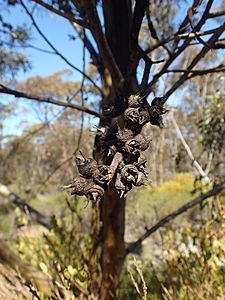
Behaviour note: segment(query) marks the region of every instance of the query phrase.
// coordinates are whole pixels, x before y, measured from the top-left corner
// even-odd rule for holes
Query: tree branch
[[[129,65],[127,74],[128,74],[127,78],[131,77],[131,78],[135,75],[136,77],[136,71],[138,63],[141,57],[143,58],[143,55],[140,56],[141,52],[140,53],[140,48],[138,43],[138,39],[141,27],[142,21],[146,11],[147,7],[149,4],[149,0],[145,0],[141,1],[136,1],[136,2],[132,19],[131,30],[131,36],[129,54]],[[150,61],[145,59],[145,66],[144,77],[142,81],[141,86],[146,88],[147,84],[145,82],[149,75],[151,67]],[[144,51],[143,52],[145,55]],[[148,59],[147,55],[146,56]]]
[[[201,70],[194,70],[192,71],[190,77],[189,75],[188,79],[194,78],[193,77],[205,75],[212,73],[217,73],[224,72],[225,70],[225,65],[224,67],[211,69]]]
[[[20,1],[22,6],[26,12],[28,16],[29,16],[34,26],[38,32],[45,41],[55,53],[58,56],[64,61],[72,68],[84,76],[95,86],[98,91],[102,94],[102,92],[101,90],[92,79],[91,77],[86,74],[70,62],[64,55],[59,52],[47,38],[44,34],[40,29],[35,20],[33,16],[29,11],[26,6],[23,2],[22,0]]]
[[[35,209],[28,204],[22,199],[17,195],[12,192],[8,187],[0,183],[0,195],[7,198],[15,205],[20,208],[23,212],[27,213],[28,212],[32,218],[34,220],[45,227],[50,230],[53,226],[53,222],[52,222],[51,218],[45,216]]]
[[[149,7],[148,5],[146,12],[147,19],[148,23],[148,27],[151,34],[151,37],[157,41],[159,43],[161,42],[156,30],[152,21],[151,16],[151,12]],[[161,46],[166,50],[169,56],[171,55],[171,51],[169,49],[165,44],[164,42]]]
[[[155,225],[148,229],[146,231],[138,240],[132,243],[128,244],[128,246],[126,252],[127,254],[132,252],[136,252],[141,246],[142,242],[159,229],[172,220],[173,220],[178,216],[184,213],[190,209],[201,203],[205,200],[222,192],[225,188],[225,183],[222,183],[216,186],[208,192],[201,195],[195,198],[189,202],[165,217],[155,224]]]
[[[225,71],[225,65],[221,64],[214,67],[207,69],[198,69],[194,70],[180,69],[167,70],[165,73],[186,73],[193,74],[188,77],[191,78],[193,76],[205,75],[210,73],[221,72]]]
[[[83,3],[86,15],[87,18],[90,24],[90,29],[97,45],[105,66],[107,67],[112,78],[113,86],[117,89],[121,87],[124,81],[123,75],[122,75],[109,46],[106,38],[104,32],[103,34],[101,23],[99,18],[98,13],[94,4],[94,1],[86,0],[84,0]]]
[[[147,54],[143,51],[141,47],[138,47],[138,48],[140,55],[145,62],[145,66],[141,82],[141,89],[145,90],[147,86],[149,76],[152,64],[153,64],[152,60],[149,58]]]
[[[132,26],[131,31],[132,38],[138,45],[138,38],[141,27],[142,21],[145,14],[145,12],[149,3],[149,0],[143,0],[141,1],[136,1],[136,4],[134,9]]]
[[[76,19],[72,14],[60,11],[56,9],[52,6],[40,0],[31,0],[34,2],[50,11],[62,17],[67,19],[71,22],[73,22],[83,27],[84,27],[88,28],[88,24],[81,19]]]
[[[177,135],[181,141],[181,142],[187,153],[189,157],[192,162],[192,164],[198,172],[202,178],[202,181],[206,184],[210,184],[211,182],[210,178],[208,176],[197,161],[194,156],[191,150],[191,149],[185,140],[183,135],[174,117],[173,112],[171,112],[170,117],[176,131]]]
[[[89,53],[94,64],[97,68],[100,74],[102,74],[104,70],[104,65],[102,60],[100,56],[95,49],[89,38],[85,35],[83,33],[82,27],[74,22],[71,22],[72,25],[74,29],[75,29],[79,36],[82,41],[89,52]]]
[[[189,11],[190,11],[194,14],[196,11],[197,7],[201,4],[201,0],[194,0],[192,5],[188,10],[186,15],[177,32],[175,35],[181,34],[185,32],[187,27],[189,23]],[[174,50],[177,46],[178,42],[176,39],[174,44],[174,46],[173,44]]]
[[[163,48],[163,45],[168,43],[174,40],[177,40],[189,38],[194,38],[195,36],[195,34],[193,33],[186,33],[182,34],[175,34],[165,39],[163,39],[159,41],[154,45],[145,50],[146,54],[147,54],[162,46]],[[212,34],[218,29],[216,28],[213,29],[201,32],[197,32],[195,33],[199,36],[203,36]]]
[[[161,76],[165,74],[165,71],[167,71],[169,66],[170,66],[179,55],[184,52],[184,51],[188,46],[192,40],[192,38],[195,37],[195,34],[193,34],[193,37],[190,37],[190,36],[186,38],[184,42],[177,50],[177,51],[172,54],[165,63],[159,73],[155,74],[153,78],[147,87],[146,92],[147,95],[151,92],[152,88]],[[201,28],[205,23],[212,5],[213,1],[211,0],[209,1],[208,2],[206,8],[200,20],[196,26],[195,28],[195,32],[199,31]],[[214,33],[214,34],[209,41],[210,43],[210,40],[215,38],[216,36],[219,37],[222,33],[222,32],[217,36],[217,35],[219,31],[220,33],[221,29],[222,26],[221,26],[217,28],[217,29]],[[171,89],[171,95],[173,91]],[[168,98],[165,98],[165,102],[167,99]],[[181,83],[182,84],[185,80]],[[207,50],[209,50],[208,47]],[[206,50],[205,48],[204,52]],[[192,66],[191,70],[193,68]]]
[[[78,105],[73,104],[68,102],[64,102],[59,100],[57,100],[47,97],[36,96],[36,95],[26,93],[11,89],[1,84],[0,85],[0,93],[12,95],[16,97],[17,98],[24,98],[30,100],[35,100],[39,102],[42,102],[52,104],[59,106],[75,109],[97,117],[100,118],[104,118],[102,114],[99,113],[89,109],[86,107]]]
[[[188,76],[194,67],[196,66],[200,59],[202,59],[208,52],[210,50],[214,47],[213,46],[220,36],[221,36],[225,29],[225,21],[221,26],[217,28],[217,29],[210,39],[207,42],[201,50],[195,57],[187,68],[187,72],[180,77],[166,93],[164,102],[166,102],[166,101],[173,92],[178,88],[188,79],[189,79],[189,76]],[[164,72],[165,73],[166,69]]]
[[[225,10],[221,11],[212,13],[210,13],[208,17],[210,18],[214,18],[218,17],[225,16]]]

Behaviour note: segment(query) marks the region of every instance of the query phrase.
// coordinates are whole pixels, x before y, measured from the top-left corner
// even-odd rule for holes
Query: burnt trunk
[[[121,272],[125,257],[125,244],[124,240],[125,220],[125,198],[120,198],[115,187],[115,181],[113,180],[108,188],[100,205],[99,206],[100,212],[99,212],[101,223],[100,235],[98,240],[102,241],[100,260],[102,274],[101,276],[100,299],[108,300],[109,299],[116,299],[116,289],[118,285]],[[131,7],[130,0],[120,1],[122,0],[104,0],[103,4],[105,24],[105,32],[107,40],[117,64],[122,74],[125,76],[128,67],[129,55],[129,33],[131,21]],[[103,106],[108,106],[115,100],[116,94],[116,88],[109,84],[108,94],[103,101]],[[113,120],[108,120],[109,124]],[[95,144],[99,144],[97,140]]]
[[[95,294],[97,298],[105,300],[116,299],[116,291],[125,257],[125,244],[124,240],[125,222],[125,196],[132,186],[141,186],[146,178],[145,167],[145,158],[140,154],[148,148],[150,141],[140,134],[143,125],[152,120],[156,122],[163,109],[155,104],[152,108],[147,102],[145,94],[140,89],[137,82],[136,71],[139,59],[138,36],[148,1],[137,2],[133,14],[131,8],[131,0],[103,0],[103,7],[106,44],[108,52],[99,47],[99,53],[105,58],[105,65],[101,73],[102,87],[102,100],[103,118],[101,118],[95,141],[94,159],[77,158],[76,163],[81,176],[75,179],[68,187],[72,189],[72,193],[86,196],[93,201],[92,222],[92,239],[93,243],[90,255],[90,292]],[[92,33],[99,46],[98,41],[105,43],[104,37],[101,33],[100,24],[96,17],[96,11],[91,15],[90,11],[93,7],[92,2],[85,2],[90,19],[95,18],[98,25],[92,23]],[[116,61],[114,70],[108,59]]]
[[[119,282],[119,278],[123,264],[125,256],[124,230],[125,228],[125,198],[120,198],[115,188],[112,184],[106,192],[103,201],[102,210],[103,232],[103,239],[102,258],[101,262],[102,270],[101,297],[101,299],[107,300],[110,299],[116,299],[116,295],[115,293]]]
[[[159,159],[158,176],[158,182],[160,186],[163,183],[164,179],[164,169],[163,165],[164,157],[164,147],[165,133],[165,129],[161,128],[160,130],[159,145]]]

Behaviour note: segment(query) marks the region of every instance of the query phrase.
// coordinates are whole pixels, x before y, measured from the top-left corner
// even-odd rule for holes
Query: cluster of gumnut
[[[66,187],[71,189],[71,194],[85,195],[88,199],[98,201],[103,197],[105,191],[112,181],[121,198],[126,196],[127,192],[134,186],[141,186],[147,178],[146,167],[146,159],[142,151],[147,150],[150,144],[150,138],[143,136],[141,132],[142,127],[149,122],[154,125],[161,127],[163,126],[162,116],[166,111],[163,106],[163,98],[154,98],[150,106],[145,96],[140,93],[134,95],[130,95],[127,99],[123,99],[123,109],[121,109],[121,105],[117,107],[116,105],[112,106],[105,112],[112,120],[110,125],[103,128],[99,128],[96,133],[99,137],[99,141],[103,154],[104,160],[102,164],[98,164],[94,158],[76,157],[76,163],[80,176],[75,177],[71,183]]]

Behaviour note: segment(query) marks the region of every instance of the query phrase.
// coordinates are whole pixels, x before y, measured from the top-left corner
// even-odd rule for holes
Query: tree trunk
[[[164,159],[164,145],[165,135],[165,131],[162,127],[160,130],[160,134],[159,149],[159,158],[158,175],[158,182],[160,186],[163,182],[164,178],[163,179],[164,171],[163,163]]]
[[[96,258],[100,260],[101,269],[100,294],[99,299],[107,300],[110,299],[116,299],[116,288],[118,285],[120,275],[125,257],[125,244],[124,240],[125,220],[125,199],[119,197],[114,185],[114,181],[112,181],[99,205],[99,208],[93,207],[93,216],[95,220],[93,223],[93,228],[95,232],[93,232],[93,246],[95,250]],[[129,50],[130,44],[129,40],[130,36],[129,34],[131,23],[131,4],[130,0],[120,1],[122,0],[104,0],[103,4],[105,24],[105,30],[106,38],[121,73],[125,76],[127,72],[129,64]],[[115,99],[115,87],[112,86],[110,80],[107,80],[107,69],[105,72],[105,77],[102,81],[104,90],[106,91],[102,103],[103,107],[113,103],[111,102]],[[95,152],[94,156],[96,160],[99,160],[101,149],[99,146],[99,141],[97,136],[95,143]],[[113,121],[111,120],[106,121],[108,125]],[[95,209],[100,209],[98,214]],[[101,120],[100,126],[105,126],[103,125]],[[96,246],[97,243],[99,247]]]
[[[103,218],[103,235],[104,239],[103,243],[102,268],[102,272],[101,299],[107,300],[110,299],[116,299],[115,292],[119,282],[119,278],[123,264],[125,256],[124,230],[125,228],[125,198],[119,198],[118,194],[113,184],[109,188],[105,194],[103,201],[102,213],[103,213],[102,220]]]

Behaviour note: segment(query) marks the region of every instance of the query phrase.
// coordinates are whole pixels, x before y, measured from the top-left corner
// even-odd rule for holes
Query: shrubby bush
[[[142,261],[140,259],[139,263],[142,267],[143,276],[148,290],[147,296],[144,298],[143,283],[140,275],[137,270],[137,264],[131,262],[131,257],[126,264],[131,265],[133,279],[129,276],[129,272],[124,271],[119,292],[119,299],[154,299],[205,299],[209,300],[220,299],[224,299],[225,291],[225,205],[224,198],[219,198],[209,200],[208,207],[211,213],[211,218],[202,222],[197,224],[193,224],[178,231],[176,228],[164,231],[159,259],[156,265],[151,259]],[[136,291],[138,285],[140,294]]]
[[[160,251],[156,253],[146,253],[135,258],[128,256],[121,278],[118,293],[118,299],[142,300],[151,299],[205,299],[210,300],[223,299],[225,292],[225,198],[221,195],[207,201],[204,209],[208,211],[204,218],[200,218],[197,222],[186,222],[186,227],[179,227],[175,222],[171,225],[160,230],[161,242],[157,241]],[[41,233],[38,237],[36,229],[35,235],[19,236],[15,246],[23,259],[48,274],[57,287],[67,292],[69,299],[75,299],[80,295],[84,296],[91,292],[91,287],[98,276],[99,266],[91,266],[91,255],[90,230],[87,226],[87,221],[82,217],[81,204],[83,200],[70,199],[66,201],[68,205],[63,214],[54,218],[54,228],[49,232]],[[165,193],[175,199],[177,194],[190,194],[193,187],[194,178],[187,174],[178,174],[175,178],[165,183],[154,190],[146,188],[154,199]],[[19,219],[24,225],[24,218]]]
[[[67,294],[68,299],[76,299],[76,296],[80,294],[87,294],[87,287],[92,276],[89,271],[89,267],[90,243],[90,237],[89,228],[87,227],[85,218],[81,216],[83,212],[81,212],[81,199],[75,199],[66,199],[67,207],[65,207],[61,216],[53,217],[53,227],[51,231],[43,230],[43,228],[38,232],[37,225],[32,232],[27,226],[27,232],[23,231],[23,234],[18,236],[18,239],[14,242],[14,246],[17,250],[24,261],[39,269],[48,275],[56,287],[55,290],[63,291],[63,295]],[[19,220],[23,226],[26,221],[21,216]],[[39,293],[38,293],[41,299],[46,299]],[[63,297],[58,299],[64,299]]]

